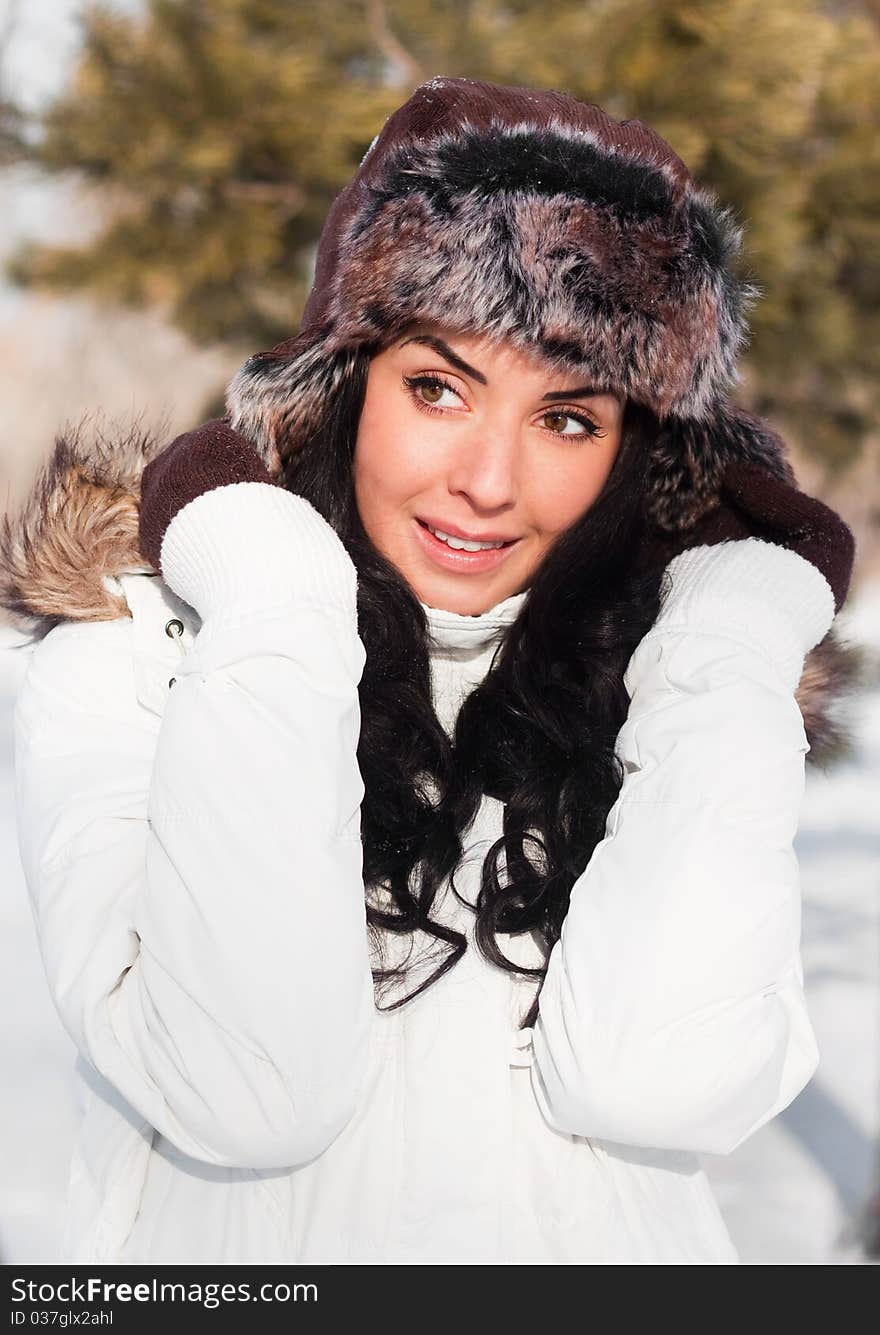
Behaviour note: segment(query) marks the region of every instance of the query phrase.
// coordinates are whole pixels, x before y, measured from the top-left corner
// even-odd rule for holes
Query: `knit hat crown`
[[[498,338],[586,378],[601,392],[617,392],[651,409],[662,424],[648,466],[648,512],[661,529],[685,529],[714,503],[721,474],[731,457],[749,458],[788,482],[794,480],[782,441],[760,420],[735,408],[726,396],[738,380],[737,357],[748,338],[747,313],[758,290],[736,271],[743,234],[731,211],[695,183],[685,164],[655,130],[637,120],[622,121],[563,92],[440,77],[425,82],[389,117],[329,211],[318,246],[314,279],[298,335],[249,358],[228,387],[227,406],[231,424],[285,469],[317,427],[351,370],[355,348],[388,344],[417,321]]]

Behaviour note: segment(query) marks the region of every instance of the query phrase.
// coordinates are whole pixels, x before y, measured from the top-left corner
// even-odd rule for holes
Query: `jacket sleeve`
[[[631,704],[615,748],[626,772],[603,837],[573,888],[568,913],[549,958],[533,1035],[532,1087],[543,1115],[556,1130],[626,1144],[692,1152],[729,1153],[792,1101],[815,1071],[819,1056],[802,989],[799,871],[793,845],[804,788],[807,741],[795,693],[807,651],[824,636],[834,617],[833,593],[820,571],[795,552],[752,538],[690,549],[668,563],[669,588],[657,619],[632,656],[624,678]]]
[[[365,915],[359,820],[363,786],[356,758],[360,724],[358,690],[365,654],[357,632],[355,568],[334,531],[306,501],[270,484],[249,482],[215,489],[186,504],[170,524],[163,543],[163,573],[169,585],[201,614],[202,624],[158,721],[134,697],[130,620],[59,625],[35,649],[16,708],[16,764],[19,842],[50,988],[64,1025],[85,1057],[143,1117],[186,1154],[213,1164],[258,1167],[297,1165],[323,1152],[353,1115],[366,1064],[374,1009]]]

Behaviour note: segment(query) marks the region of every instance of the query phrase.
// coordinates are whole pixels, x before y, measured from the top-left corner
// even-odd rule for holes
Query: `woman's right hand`
[[[161,572],[161,551],[163,538],[172,519],[188,502],[204,492],[229,484],[248,481],[271,483],[275,481],[252,445],[223,419],[217,418],[179,436],[144,468],[142,476],[139,527],[139,544],[141,552],[157,572]]]
[[[839,612],[848,594],[855,554],[855,542],[852,532],[838,514],[825,504],[772,475],[768,470],[752,462],[730,463],[722,479],[719,504],[701,518],[692,529],[676,534],[660,533],[654,529],[646,554],[647,563],[665,565],[680,552],[699,545],[713,545],[724,541],[755,537],[792,550],[813,564],[826,579],[834,596],[835,612]]]

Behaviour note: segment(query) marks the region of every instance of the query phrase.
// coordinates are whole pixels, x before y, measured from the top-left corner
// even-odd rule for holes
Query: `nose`
[[[466,497],[475,512],[494,515],[514,507],[517,503],[519,464],[518,438],[512,430],[498,429],[487,431],[485,427],[477,432],[463,432],[457,443],[458,447],[449,467],[448,486],[450,494]]]

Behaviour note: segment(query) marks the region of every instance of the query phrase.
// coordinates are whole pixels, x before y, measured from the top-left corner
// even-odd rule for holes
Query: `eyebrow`
[[[483,385],[488,385],[488,380],[484,375],[465,361],[442,339],[431,335],[415,335],[403,341],[401,347],[414,342],[431,347],[460,372],[473,378]],[[541,401],[552,401],[570,398],[592,397],[602,392],[591,385],[565,390],[551,391],[543,395]]]

